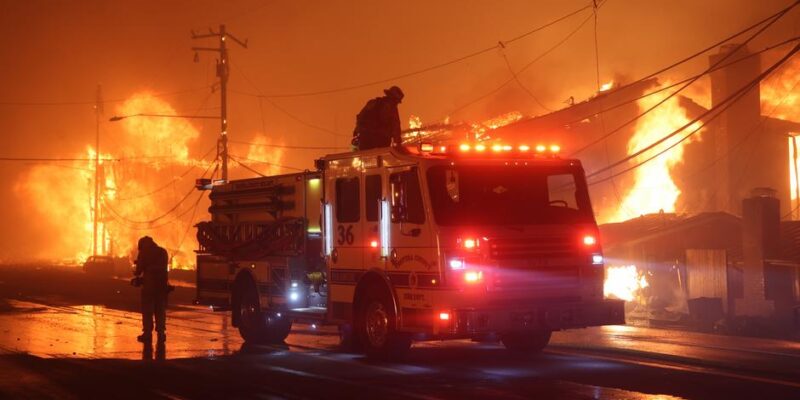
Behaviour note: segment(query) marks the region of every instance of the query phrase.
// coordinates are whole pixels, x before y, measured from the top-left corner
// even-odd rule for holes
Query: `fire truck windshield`
[[[579,168],[563,166],[491,166],[463,165],[459,166],[435,166],[428,169],[427,176],[433,212],[437,224],[444,226],[473,225],[515,225],[561,223],[590,223],[594,221],[585,180]]]

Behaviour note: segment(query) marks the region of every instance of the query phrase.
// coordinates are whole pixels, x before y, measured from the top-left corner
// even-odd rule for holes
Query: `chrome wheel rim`
[[[371,302],[367,308],[365,317],[367,338],[371,346],[378,348],[381,347],[385,344],[388,333],[389,317],[382,303],[376,302]]]

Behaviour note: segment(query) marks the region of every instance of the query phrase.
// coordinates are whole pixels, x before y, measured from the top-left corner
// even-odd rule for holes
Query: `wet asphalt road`
[[[121,297],[108,305],[85,305],[78,294],[65,294],[55,288],[44,291],[31,289],[0,273],[0,388],[0,398],[430,398],[517,398],[616,399],[721,398],[800,399],[800,342],[732,337],[625,326],[613,326],[556,333],[545,353],[534,357],[518,357],[507,352],[500,344],[459,341],[417,343],[403,362],[373,362],[360,355],[339,351],[336,329],[298,324],[283,346],[251,346],[243,344],[235,328],[229,327],[226,315],[198,307],[174,304],[168,314],[168,340],[164,348],[149,348],[134,341],[140,329],[139,315],[134,311],[135,292],[127,292],[123,285],[110,290]],[[176,300],[186,299],[187,294],[176,294]]]

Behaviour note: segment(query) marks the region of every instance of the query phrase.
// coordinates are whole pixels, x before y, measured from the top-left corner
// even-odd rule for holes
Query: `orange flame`
[[[627,301],[631,301],[640,295],[641,290],[650,286],[645,275],[637,269],[636,265],[628,265],[626,266],[606,266],[606,275],[604,283],[604,296],[607,298],[614,298]]]
[[[78,161],[69,166],[42,165],[32,167],[15,186],[16,194],[30,202],[48,234],[48,240],[42,243],[40,257],[81,262],[91,255],[94,212],[98,212],[98,254],[130,257],[140,236],[150,235],[172,255],[172,268],[187,268],[194,264],[193,250],[197,246],[195,236],[189,229],[203,212],[197,211],[192,218],[192,210],[202,210],[199,204],[199,195],[191,192],[195,180],[210,163],[190,157],[189,144],[199,137],[199,131],[185,119],[175,118],[130,117],[123,120],[121,132],[105,136],[101,142],[113,144],[114,152],[102,152],[99,171],[100,209],[94,211],[95,161],[96,149],[89,147],[85,155],[86,161]],[[173,115],[177,112],[166,102],[147,93],[137,93],[121,104],[117,111],[120,115],[132,115],[141,113]],[[151,223],[140,222],[155,220]]]
[[[763,82],[760,89],[762,114],[781,119],[800,122],[800,91],[796,91],[800,75],[800,59],[793,58],[780,69],[781,73]],[[790,193],[792,202],[797,201],[797,180],[796,171],[800,170],[800,155],[796,156],[794,152],[794,148],[800,148],[800,140],[795,136],[800,135],[800,131],[796,132],[790,132],[791,137],[787,138],[789,151]],[[792,219],[800,219],[800,208],[792,214]],[[795,209],[797,205],[793,204],[791,209]]]
[[[634,169],[634,184],[626,192],[620,206],[608,222],[622,221],[650,213],[675,211],[675,204],[681,192],[670,175],[672,168],[682,162],[685,145],[698,139],[701,131],[652,160]],[[685,111],[679,104],[677,98],[673,97],[643,116],[637,122],[635,133],[628,142],[628,153],[632,154],[652,144],[690,121]],[[636,158],[634,162],[639,163],[679,141],[700,126],[698,122]],[[642,98],[637,102],[642,111],[649,109],[665,98],[667,93]]]
[[[259,162],[267,166],[264,169],[260,164],[258,171],[266,175],[275,175],[288,172],[282,170],[281,166],[284,155],[284,148],[272,147],[272,141],[264,135],[258,134],[252,141],[248,150],[247,157],[250,161]]]

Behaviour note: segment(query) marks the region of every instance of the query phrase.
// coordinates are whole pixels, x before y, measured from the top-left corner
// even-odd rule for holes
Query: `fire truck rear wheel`
[[[532,354],[541,352],[548,345],[551,335],[551,331],[541,331],[539,332],[518,332],[508,333],[501,335],[501,341],[507,349],[516,353],[527,354]]]
[[[385,292],[378,290],[371,290],[364,297],[359,305],[356,323],[357,334],[364,352],[370,357],[384,359],[392,359],[401,358],[409,349],[411,345],[411,339],[409,335],[397,331],[395,314],[392,305],[391,297]]]
[[[282,343],[289,333],[292,327],[292,323],[291,319],[278,313],[264,312],[260,310],[258,294],[252,282],[240,282],[237,288],[239,300],[233,311],[238,314],[238,326],[240,334],[246,342],[256,344],[269,344]]]

